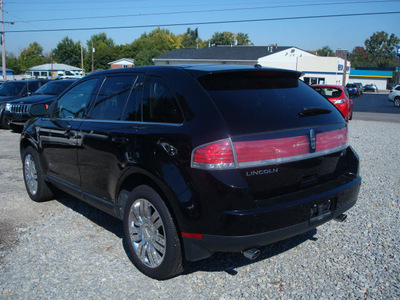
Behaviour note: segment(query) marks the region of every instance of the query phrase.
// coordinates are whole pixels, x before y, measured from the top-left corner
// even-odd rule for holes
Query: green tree
[[[135,66],[151,65],[153,64],[152,59],[160,55],[178,48],[183,48],[179,38],[168,30],[158,28],[147,34],[148,33],[143,34],[131,44],[132,52],[134,55],[135,62]]]
[[[379,31],[381,32],[376,32],[369,38],[365,42],[365,48],[367,53],[371,56],[371,60],[372,66],[379,67],[393,67],[397,65],[397,60],[395,50],[400,41],[398,37],[392,33],[391,35],[383,31]]]
[[[58,43],[56,47],[53,51],[53,61],[77,67],[81,67],[81,47],[80,42],[75,42],[67,36],[66,36]]]
[[[235,43],[235,35],[231,32],[227,32],[227,31],[225,32],[215,32],[213,36],[211,37],[210,41],[211,45],[234,45]]]
[[[352,50],[352,51],[349,56],[349,59],[351,62],[352,67],[366,67],[371,66],[371,55],[367,53],[364,47],[358,46]]]
[[[47,61],[46,60],[43,55],[43,47],[35,41],[22,51],[18,59],[18,63],[21,68],[22,72],[24,72],[31,67],[43,64]]]
[[[235,33],[224,31],[226,32],[215,32],[213,36],[211,38],[209,42],[213,45],[250,45],[251,43],[250,38],[249,40],[248,34],[240,33],[235,34]]]
[[[235,37],[236,37],[237,43],[237,45],[253,45],[250,40],[248,34],[242,33],[237,33]]]
[[[316,52],[318,56],[335,56],[335,52],[328,46],[326,46],[322,47],[323,48],[317,50]]]
[[[19,74],[23,73],[23,72],[19,64],[18,59],[14,56],[7,56],[6,59],[6,68],[9,69],[13,70],[15,75]]]
[[[92,69],[92,55],[94,59],[93,65],[94,70],[101,69],[108,69],[109,67],[108,63],[115,60],[118,56],[118,47],[116,47],[114,42],[111,38],[107,38],[107,36],[105,33],[96,34],[91,36],[91,38],[87,41],[88,51],[88,55],[84,58],[85,64],[85,69],[88,71]],[[93,55],[91,54],[93,50]]]

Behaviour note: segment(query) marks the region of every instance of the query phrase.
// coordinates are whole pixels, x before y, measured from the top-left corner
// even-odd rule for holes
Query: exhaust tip
[[[343,222],[347,219],[347,215],[346,214],[342,214],[337,217],[333,219],[338,222]]]
[[[253,248],[245,250],[242,252],[245,257],[251,260],[253,260],[257,258],[260,254],[261,253],[259,249]]]

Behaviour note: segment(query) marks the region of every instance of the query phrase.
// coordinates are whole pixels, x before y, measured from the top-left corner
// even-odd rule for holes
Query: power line
[[[145,13],[131,14],[119,15],[99,16],[79,17],[63,18],[35,20],[29,20],[18,22],[19,23],[47,22],[52,21],[56,21],[79,20],[112,18],[129,17],[141,17],[148,16],[167,15],[182,14],[205,13],[227,11],[257,10],[261,9],[280,8],[298,7],[319,6],[335,5],[352,4],[359,4],[361,1],[347,1],[346,3],[340,2],[317,3],[315,4],[290,4],[286,5],[264,6],[254,7],[238,8],[218,9],[214,9],[191,11],[178,11],[172,12],[150,13]],[[375,0],[373,1],[365,1],[364,4],[374,3],[393,2],[398,2],[398,0]]]
[[[14,12],[24,12],[28,11],[30,12],[39,11],[41,12],[50,11],[54,12],[54,8],[50,9],[30,9],[14,10]],[[381,3],[388,2],[398,2],[398,0],[383,0],[379,1],[359,1],[354,3],[361,4],[376,3],[383,2]],[[105,10],[103,9],[109,10],[112,8],[108,7],[99,7],[93,6],[95,7],[90,7],[90,10]],[[272,6],[269,8],[292,7],[300,6],[301,4],[290,4],[286,6]],[[114,7],[115,8],[121,9],[144,8],[148,8],[148,6],[144,7],[131,6],[127,7]],[[242,4],[236,4],[231,3],[227,4],[213,4],[213,6],[239,5]],[[200,7],[209,6],[211,5],[185,5],[185,7]],[[307,6],[311,6],[326,5],[319,3],[313,3],[309,4],[302,4]],[[88,8],[71,8],[70,5],[67,9],[70,11],[75,10],[80,10]],[[157,6],[157,8],[165,8],[178,7],[174,6],[168,5],[170,6]],[[344,2],[337,3],[344,5],[348,3],[348,1],[344,1]],[[77,2],[73,4],[80,4],[86,2]],[[251,5],[251,3],[246,3],[245,6]],[[50,3],[53,4],[58,5],[61,3]],[[258,3],[252,3],[255,4],[260,4]],[[220,10],[225,10],[224,8]]]
[[[400,11],[393,12],[381,12],[361,13],[345,14],[325,15],[303,16],[291,17],[269,18],[257,19],[237,20],[217,21],[199,22],[177,23],[164,24],[142,25],[123,26],[107,27],[76,28],[54,29],[23,30],[15,30],[5,31],[8,33],[22,33],[45,32],[51,32],[74,31],[99,30],[126,29],[142,28],[163,27],[185,26],[202,25],[222,24],[235,23],[265,22],[272,21],[299,20],[310,19],[332,18],[341,17],[373,16],[376,15],[385,15],[400,14]]]

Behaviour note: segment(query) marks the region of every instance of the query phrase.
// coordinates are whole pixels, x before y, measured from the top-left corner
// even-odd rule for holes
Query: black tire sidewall
[[[43,173],[37,153],[33,148],[29,146],[23,152],[22,158],[24,183],[28,194],[31,199],[36,202],[40,202],[45,201],[50,199],[53,195],[51,191],[45,182]],[[25,161],[26,157],[29,153],[30,154],[35,164],[36,171],[37,175],[37,181],[38,185],[36,194],[35,195],[31,194],[27,185],[25,174]]]
[[[183,259],[180,239],[173,219],[166,205],[158,193],[150,187],[146,185],[141,185],[130,192],[129,197],[124,209],[124,221],[123,219],[124,238],[134,264],[141,272],[150,277],[155,279],[162,280],[170,278],[178,274],[183,271]],[[153,205],[158,212],[164,225],[166,241],[166,250],[164,258],[161,264],[155,268],[151,268],[142,263],[140,259],[137,256],[129,237],[129,228],[128,224],[130,208],[135,201],[141,198],[145,199]]]

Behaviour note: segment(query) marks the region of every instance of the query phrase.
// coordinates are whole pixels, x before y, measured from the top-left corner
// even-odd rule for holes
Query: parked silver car
[[[400,107],[400,85],[396,85],[390,92],[388,96],[388,101],[394,102],[394,106],[396,107]]]

